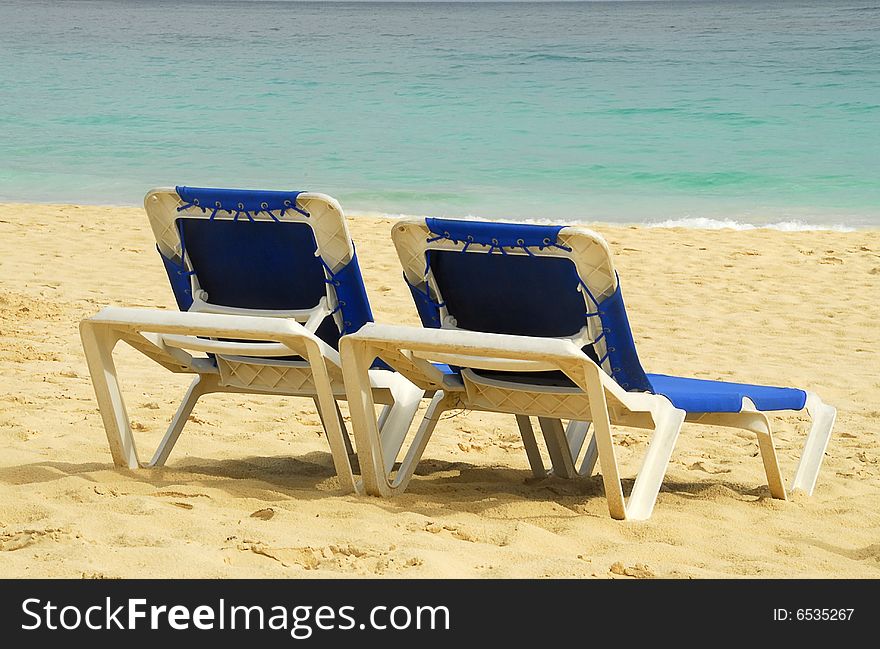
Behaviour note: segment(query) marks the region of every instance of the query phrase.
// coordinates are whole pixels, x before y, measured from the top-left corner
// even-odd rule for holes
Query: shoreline
[[[165,469],[131,471],[113,467],[79,337],[77,323],[107,305],[176,308],[143,208],[0,204],[0,332],[0,554],[8,577],[341,577],[822,578],[880,578],[876,533],[880,525],[880,424],[876,306],[880,301],[880,230],[785,232],[591,225],[608,239],[619,274],[636,343],[646,371],[701,378],[798,387],[816,392],[839,412],[813,497],[796,494],[787,502],[770,499],[755,435],[743,431],[685,423],[674,451],[652,518],[645,523],[620,523],[609,518],[601,477],[533,480],[513,418],[489,413],[461,413],[440,422],[407,493],[388,500],[340,494],[319,418],[310,400],[252,395],[210,395],[198,403]],[[390,239],[391,218],[350,217],[348,221],[376,321],[417,325],[419,320]],[[115,355],[138,445],[145,456],[162,437],[188,382],[121,344]],[[770,415],[784,478],[791,479],[803,441],[807,418],[788,412]],[[616,427],[620,467],[628,489],[649,443],[647,433]]]
[[[783,232],[837,232],[844,233],[880,231],[880,224],[868,226],[852,226],[843,224],[821,223],[811,223],[797,219],[785,219],[764,223],[754,223],[738,220],[734,217],[711,217],[683,216],[678,218],[653,221],[609,221],[586,219],[560,219],[506,218],[483,217],[476,215],[442,217],[467,220],[480,219],[551,225],[587,225],[593,227],[631,227],[652,229],[719,230],[746,231],[759,230],[769,230]],[[40,201],[8,201],[0,200],[0,208],[36,206],[62,208],[143,209],[141,204],[39,202]],[[400,212],[388,213],[374,210],[358,209],[349,210],[343,205],[346,216],[350,218],[385,219],[395,220],[403,218],[423,218],[431,215]]]

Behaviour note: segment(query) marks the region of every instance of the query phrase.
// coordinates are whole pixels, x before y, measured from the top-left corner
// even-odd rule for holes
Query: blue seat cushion
[[[799,389],[745,384],[670,376],[659,374],[647,374],[648,378],[656,394],[665,395],[676,407],[691,413],[740,412],[743,397],[749,398],[760,411],[791,410],[802,410],[806,401],[806,393]]]

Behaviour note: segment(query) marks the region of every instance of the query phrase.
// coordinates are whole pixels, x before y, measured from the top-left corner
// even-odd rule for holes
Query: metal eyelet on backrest
[[[268,207],[268,203],[264,201],[260,205],[262,209],[266,210]]]
[[[289,199],[284,201],[284,206],[289,207],[291,205],[291,201]]]
[[[517,239],[516,243],[518,244],[516,245],[523,246],[524,244],[524,240],[520,238],[521,239]]]
[[[197,198],[192,201],[194,205],[198,206],[199,204],[200,206],[200,200]]]
[[[215,201],[215,207],[219,208],[222,207],[221,203],[218,199],[218,201]]]

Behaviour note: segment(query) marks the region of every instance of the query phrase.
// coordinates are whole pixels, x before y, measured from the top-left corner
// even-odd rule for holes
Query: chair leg
[[[623,518],[634,520],[645,520],[651,516],[673,450],[677,441],[686,413],[671,406],[661,410],[655,417],[655,430],[629,498],[625,501]],[[565,467],[575,462],[590,429],[590,422],[574,421],[568,423],[565,433],[568,454],[556,465]],[[585,455],[576,474],[582,476],[588,476],[592,473],[599,456],[596,434],[590,440]],[[557,442],[561,442],[561,424],[556,420],[547,420],[544,430],[545,435],[550,434]],[[612,486],[612,492],[616,491]]]
[[[355,452],[352,446],[350,437],[344,422],[343,416],[338,404],[334,399],[335,411],[335,415],[341,430],[346,451],[351,460],[355,455]],[[320,406],[320,401],[316,395],[313,399],[318,415],[323,427],[326,429],[326,422]]]
[[[799,489],[811,496],[814,491],[822,461],[829,442],[833,426],[835,422],[837,413],[835,408],[822,402],[816,394],[808,393],[806,405],[806,409],[812,420],[811,428],[804,445],[803,451],[791,485],[791,490]]]
[[[568,441],[568,448],[573,463],[576,462],[585,441],[591,425],[590,421],[584,421],[570,420],[566,428],[566,437]],[[595,458],[591,461],[586,456],[579,467],[576,471],[577,476],[584,477],[592,473],[592,470],[595,463]],[[590,447],[588,446],[588,455]]]
[[[414,418],[425,392],[407,382],[401,381],[390,386],[394,399],[394,404],[383,406],[377,421],[383,452],[383,460],[388,470],[392,468]],[[338,421],[343,434],[343,438],[347,452],[350,458],[354,458],[356,454],[344,422],[342,414],[337,403],[336,410]],[[315,397],[315,403],[323,424],[324,420],[319,404],[319,399]]]
[[[619,520],[625,520],[627,515],[625,501],[620,478],[619,470],[614,449],[612,433],[604,388],[599,381],[587,381],[588,394],[599,463],[610,516]]]
[[[80,330],[83,347],[114,464],[118,466],[134,469],[140,466],[138,455],[122,393],[119,384],[112,353],[118,339],[110,334],[108,329],[87,320],[80,323]]]
[[[560,420],[553,418],[539,417],[538,421],[543,434],[555,476],[569,479],[578,476],[570,450],[569,441]]]
[[[644,520],[650,517],[670,458],[686,415],[685,411],[676,408],[664,397],[656,397],[658,401],[652,410],[655,430],[636,480],[628,503],[624,497],[614,446],[605,390],[600,381],[588,379],[584,386],[587,390],[595,436],[590,445],[595,444],[610,515],[617,520]],[[585,463],[590,463],[591,451],[588,447]]]
[[[377,422],[381,441],[384,466],[387,472],[391,471],[409,431],[421,401],[424,396],[424,391],[418,388],[401,377],[401,379],[390,386],[394,401],[383,420]]]
[[[588,434],[591,424],[587,421],[570,420],[564,430],[560,420],[551,418],[538,418],[551,460],[553,476],[570,479],[591,474],[597,458],[595,443],[593,438],[588,449],[588,453],[578,469],[575,464]]]
[[[113,459],[115,465],[135,469],[142,466],[153,467],[164,465],[198,399],[203,395],[217,390],[217,377],[210,375],[199,375],[194,378],[154,455],[150,461],[142,465],[139,459],[135,441],[119,383],[112,353],[119,338],[111,336],[109,329],[86,320],[81,323],[80,329],[84,350]]]
[[[537,478],[543,478],[547,476],[548,472],[543,462],[537,443],[530,417],[523,415],[515,415],[529,463],[534,477]]]
[[[341,411],[338,402],[336,402],[336,412],[342,434],[345,447],[351,461],[357,455],[353,447],[352,442]]]
[[[369,375],[370,366],[377,353],[368,347],[360,347],[343,337],[340,344],[340,353],[361,475],[359,488],[371,495],[390,496],[405,489],[442,412],[457,402],[455,398],[440,391],[436,393],[393,480],[391,478],[395,460],[405,440],[424,392],[401,377],[399,382],[390,386],[395,403],[386,417],[381,432],[378,425]]]
[[[454,395],[438,392],[434,396],[407,452],[400,464],[397,473],[392,481],[387,482],[390,494],[401,492],[407,487],[422,456],[428,442],[443,412],[455,406],[457,400]]]
[[[310,349],[308,358],[312,371],[312,377],[315,385],[316,395],[316,405],[323,424],[340,487],[344,492],[353,493],[363,493],[363,480],[354,474],[350,454],[351,446],[338,406],[334,397],[331,383],[319,349]]]
[[[355,439],[361,478],[357,488],[371,495],[390,495],[382,458],[381,440],[376,415],[369,374],[369,369],[375,356],[369,356],[371,350],[357,347],[342,337],[339,348],[353,432]]]
[[[767,478],[769,489],[773,498],[781,500],[787,500],[787,495],[778,461],[777,455],[771,429],[767,420],[766,431],[757,432],[759,449]]]
[[[655,431],[650,442],[627,503],[626,516],[633,520],[647,520],[651,516],[672,453],[686,415],[685,411],[677,409],[670,404],[654,413]]]
[[[377,424],[380,430],[383,428],[386,421],[391,411],[392,407],[391,405],[384,405],[381,409],[378,417]]]
[[[738,427],[754,432],[757,436],[757,440],[767,479],[769,489],[773,498],[781,500],[787,500],[787,495],[778,461],[775,445],[769,420],[764,413],[758,411],[753,402],[749,398],[744,398],[741,412],[735,415]]]
[[[584,477],[590,476],[593,472],[598,459],[598,451],[595,433],[590,438],[583,460],[579,469],[579,474]]]
[[[156,450],[151,460],[146,466],[151,467],[163,466],[177,441],[194,407],[201,396],[217,390],[217,380],[215,376],[197,375],[194,379],[187,391],[165,435]]]

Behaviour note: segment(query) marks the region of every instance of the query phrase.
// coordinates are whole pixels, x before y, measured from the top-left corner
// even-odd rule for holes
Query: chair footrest
[[[747,384],[670,376],[659,374],[647,374],[655,393],[664,395],[677,407],[691,413],[709,412],[718,413],[735,413],[741,410],[744,397],[750,399],[759,411],[802,410],[806,403],[806,392],[798,389]]]

